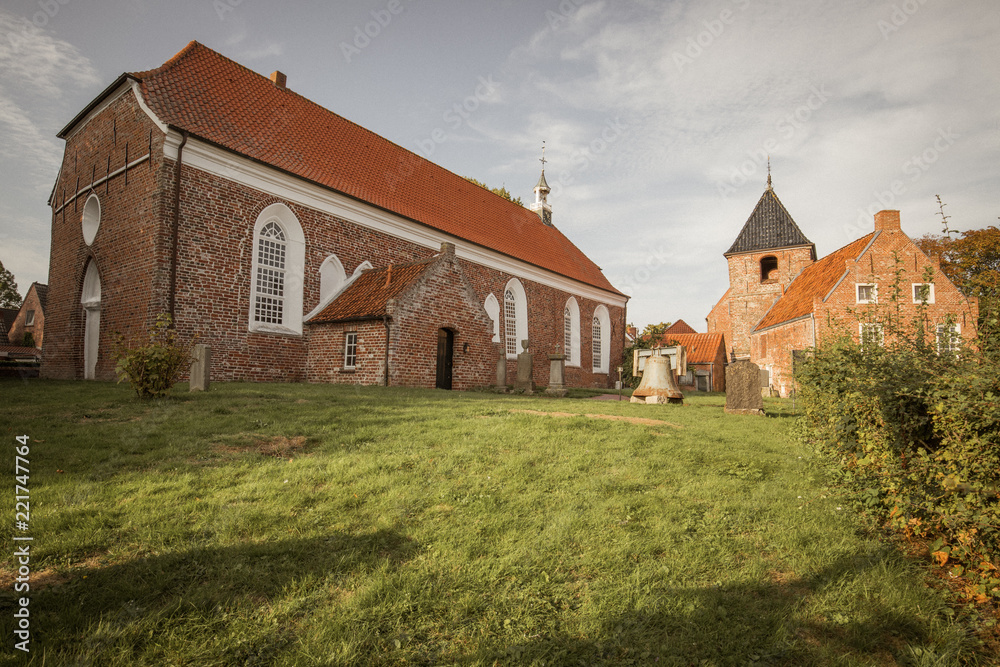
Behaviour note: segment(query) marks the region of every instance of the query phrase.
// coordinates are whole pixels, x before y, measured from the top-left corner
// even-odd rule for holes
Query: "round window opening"
[[[101,212],[101,206],[97,195],[91,195],[88,199],[83,209],[82,224],[83,237],[87,245],[91,245],[95,238],[100,224]]]

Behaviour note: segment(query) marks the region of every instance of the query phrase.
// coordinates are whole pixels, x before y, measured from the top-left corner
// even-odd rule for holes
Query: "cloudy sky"
[[[728,286],[725,253],[763,192],[769,154],[775,191],[822,257],[869,231],[877,209],[900,208],[904,230],[912,237],[941,231],[936,194],[942,196],[953,227],[962,230],[996,225],[1000,210],[1000,9],[995,0],[574,0],[407,0],[266,2],[262,0],[5,0],[0,10],[0,261],[15,274],[23,295],[32,281],[47,282],[51,214],[46,204],[64,148],[56,133],[121,73],[157,67],[194,39],[264,75],[281,69],[293,90],[461,175],[505,187],[528,202],[538,177],[540,149],[544,140],[555,224],[600,266],[614,285],[631,295],[627,319],[637,325],[681,319],[704,332],[706,315]]]

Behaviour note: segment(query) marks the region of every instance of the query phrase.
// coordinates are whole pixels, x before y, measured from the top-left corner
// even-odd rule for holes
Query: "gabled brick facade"
[[[29,334],[35,348],[41,349],[44,340],[45,314],[48,286],[37,283],[32,283],[21,306],[11,324],[7,333],[8,342],[12,345],[21,346],[25,340],[26,334]]]
[[[940,327],[954,325],[964,341],[974,340],[978,309],[977,299],[965,297],[941,271],[938,259],[926,256],[902,230],[898,211],[882,211],[875,215],[873,232],[804,267],[788,283],[781,282],[781,289],[772,303],[749,329],[749,359],[770,373],[771,388],[782,396],[788,396],[794,387],[794,352],[820,347],[825,343],[845,335],[860,341],[863,327],[872,341],[882,339],[888,317],[905,330],[921,316],[925,329],[932,338]],[[747,273],[752,273],[752,260],[744,273],[736,273],[737,280],[748,282]],[[895,304],[890,298],[897,287],[900,291]],[[926,303],[922,303],[921,294],[926,294]]]
[[[390,383],[428,387],[426,356],[437,344],[432,335],[444,328],[455,333],[454,387],[494,384],[507,324],[503,298],[509,287],[519,294],[517,334],[526,333],[536,355],[535,382],[548,382],[547,354],[562,340],[563,310],[571,298],[579,305],[581,358],[587,360],[592,349],[589,321],[597,312],[610,314],[610,367],[620,364],[627,297],[613,288],[597,267],[558,230],[528,210],[499,197],[302,98],[290,90],[194,42],[159,69],[123,75],[60,133],[67,146],[50,202],[53,212],[49,303],[42,372],[45,377],[110,379],[115,375],[110,354],[115,334],[134,335],[146,329],[160,312],[170,312],[183,339],[197,338],[212,347],[212,380],[383,382],[385,324],[381,321],[311,325],[308,316],[329,301],[328,290],[366,266],[378,269],[434,258],[444,242],[455,248],[448,266],[390,311]],[[345,326],[357,326],[361,358],[374,360],[349,376],[338,374]],[[612,375],[583,364],[566,372],[570,385],[611,387]]]

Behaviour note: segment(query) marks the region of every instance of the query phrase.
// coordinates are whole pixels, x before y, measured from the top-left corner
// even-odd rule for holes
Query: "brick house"
[[[823,346],[823,342],[845,335],[866,343],[883,343],[885,318],[895,317],[902,327],[923,316],[923,326],[936,337],[938,347],[953,347],[959,337],[974,338],[978,309],[977,299],[966,298],[940,270],[939,258],[926,256],[901,229],[899,211],[879,211],[874,218],[874,231],[817,261],[805,261],[804,246],[767,248],[764,241],[742,255],[729,256],[731,288],[708,317],[710,331],[729,325],[736,336],[746,332],[745,348],[733,347],[770,374],[770,386],[782,396],[788,396],[794,386],[793,363],[796,352]],[[772,300],[762,312],[747,306],[741,314],[742,320],[726,316],[731,310],[727,299],[735,294],[747,301],[746,293],[758,289],[753,283],[773,279],[778,287]],[[889,301],[896,284],[902,292],[895,305]],[[770,178],[765,196],[771,191]],[[780,221],[779,215],[769,221]]]
[[[715,333],[671,333],[673,326],[659,337],[659,346],[666,346],[680,345],[685,347],[687,374],[677,376],[678,387],[682,392],[703,391],[712,391],[721,392],[725,391],[725,367],[728,361],[725,338],[723,334]],[[678,322],[690,329],[682,320]]]
[[[111,379],[113,335],[141,332],[162,312],[170,312],[183,339],[196,335],[212,347],[212,380],[305,381],[466,388],[494,384],[505,363],[512,367],[522,339],[530,339],[535,358],[535,381],[544,384],[548,378],[546,354],[565,344],[568,385],[610,387],[622,354],[627,297],[611,285],[599,268],[554,226],[543,171],[531,209],[516,205],[289,91],[283,73],[261,76],[194,41],[158,69],[123,74],[60,132],[67,148],[50,201],[53,210],[48,334],[43,352],[43,377]],[[449,359],[450,378],[442,377],[438,358]]]
[[[10,344],[16,346],[24,346],[26,336],[30,334],[30,346],[41,349],[43,344],[45,323],[45,312],[47,300],[48,286],[34,281],[30,287],[13,321],[10,325],[7,334],[7,338]]]

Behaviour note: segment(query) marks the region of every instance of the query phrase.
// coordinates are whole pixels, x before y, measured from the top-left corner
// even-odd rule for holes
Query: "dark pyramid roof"
[[[753,212],[747,220],[735,242],[724,255],[736,254],[763,250],[806,245],[811,246],[812,258],[816,260],[815,245],[806,238],[778,198],[769,184],[762,195]]]

